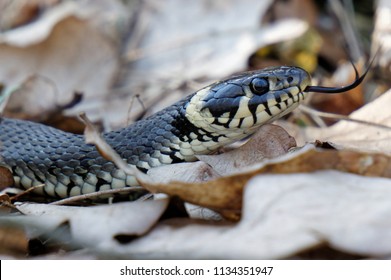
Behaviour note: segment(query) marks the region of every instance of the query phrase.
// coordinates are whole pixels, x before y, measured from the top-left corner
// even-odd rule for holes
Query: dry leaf
[[[391,179],[371,178],[333,171],[323,171],[309,174],[273,175],[255,176],[248,184],[245,190],[243,214],[241,221],[236,224],[202,222],[179,219],[162,222],[147,235],[125,246],[110,247],[101,245],[123,257],[150,258],[201,259],[267,259],[286,258],[326,243],[330,244],[334,249],[359,255],[375,257],[386,256],[391,253],[390,237],[391,227]]]
[[[0,8],[2,12],[0,15],[0,31],[6,31],[10,29],[17,28],[30,23],[33,21],[38,19],[42,12],[51,6],[56,5],[60,0],[17,0],[9,1],[0,1]]]
[[[0,166],[0,191],[4,190],[6,188],[14,185],[14,179],[10,169],[4,166]]]
[[[10,213],[13,207],[10,197],[9,198],[8,194],[0,194],[0,215],[2,215],[6,213]]]
[[[340,149],[345,149],[354,150],[362,152],[368,152],[383,153],[391,156],[391,129],[387,129],[378,127],[346,121],[340,121],[336,124],[325,128],[313,128],[315,127],[301,128],[289,124],[280,122],[278,124],[288,131],[296,140],[299,146],[303,145],[307,142],[313,142],[316,140],[331,142],[336,147]],[[391,113],[388,104],[391,104],[391,89],[378,98],[351,114],[350,117],[353,119],[361,120],[391,127]]]
[[[278,126],[268,124],[262,126],[250,139],[249,141],[237,149],[217,155],[201,155],[197,157],[201,160],[205,162],[221,175],[229,175],[251,165],[261,162],[266,159],[274,158],[283,155],[287,153],[289,149],[296,147],[296,142],[285,130]],[[176,180],[182,181],[182,179],[173,177]]]
[[[391,236],[391,222],[389,218],[391,214],[391,206],[388,202],[391,197],[391,180],[382,178],[370,178],[333,171],[325,171],[312,174],[298,174],[274,176],[258,176],[251,180],[246,188],[242,221],[244,225],[252,221],[260,221],[256,225],[265,237],[274,232],[273,244],[281,243],[288,249],[288,238],[292,238],[290,245],[295,246],[293,239],[298,243],[304,240],[316,239],[320,242],[326,242],[336,249],[343,251],[366,256],[378,256],[391,254],[391,246],[389,242]],[[248,241],[257,239],[257,227],[250,233],[254,238],[249,237]],[[259,210],[255,214],[255,209]]]
[[[44,77],[32,76],[26,79],[9,97],[3,113],[6,117],[26,119],[30,118],[38,120],[46,119],[40,117],[41,113],[45,116],[46,112],[50,112],[57,108],[56,104],[58,92],[56,92],[56,85],[51,81]]]
[[[27,105],[31,108],[40,108],[43,99],[46,103],[54,102],[58,106],[71,100],[75,91],[84,92],[85,104],[90,104],[92,99],[96,102],[103,99],[109,90],[119,67],[117,42],[95,27],[95,22],[97,18],[94,7],[82,9],[81,3],[65,1],[47,10],[38,20],[18,28],[0,34],[0,60],[2,64],[0,71],[0,81],[12,86],[23,84],[27,79],[33,75],[44,77],[46,81],[50,81],[48,85],[44,85],[45,92],[31,97],[32,102]],[[122,16],[118,14],[111,14],[113,18]],[[51,92],[55,92],[55,96],[51,96]],[[76,111],[84,109],[80,106]]]
[[[196,205],[188,203],[184,204],[187,214],[188,212],[189,217],[193,219],[200,219],[210,221],[219,221],[223,220],[223,217],[218,213],[210,209]]]
[[[391,5],[390,1],[384,0],[380,0],[377,5],[375,19],[374,28],[372,36],[372,53],[380,49],[379,59],[376,62],[380,67],[382,73],[387,80],[391,72],[391,35],[389,27],[390,23]]]
[[[25,232],[21,227],[13,226],[15,225],[0,224],[0,255],[5,255],[3,254],[18,256],[26,256],[28,249],[28,239]]]
[[[80,93],[69,94],[70,100],[62,104],[57,104],[58,94],[56,86],[53,82],[41,76],[31,76],[14,90],[12,92],[8,97],[4,108],[3,115],[12,118],[30,120],[47,124],[69,132],[79,133],[83,131],[84,127],[82,123],[75,118],[68,116],[64,116],[64,111],[73,107],[82,101],[82,94]]]
[[[220,177],[220,174],[218,173],[212,168],[207,164],[203,162],[195,162],[193,163],[183,163],[172,165],[167,165],[150,169],[147,173],[154,182],[164,183],[168,183],[174,180],[177,180],[183,182],[203,182]]]
[[[17,206],[18,210],[27,215],[23,217],[8,217],[0,218],[0,222],[6,222],[24,225],[30,232],[29,238],[38,236],[53,230],[62,224],[69,223],[73,243],[78,245],[82,245],[88,247],[99,247],[100,243],[105,241],[115,243],[114,239],[117,235],[136,236],[145,234],[156,222],[160,217],[168,205],[168,199],[159,199],[154,201],[118,203],[111,205],[106,205],[90,207],[80,207],[60,206],[41,204],[22,204]]]

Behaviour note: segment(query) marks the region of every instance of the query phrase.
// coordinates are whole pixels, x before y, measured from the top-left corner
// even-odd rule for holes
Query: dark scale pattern
[[[223,83],[211,88],[209,94],[204,98],[205,102],[203,106],[204,108],[208,108],[212,115],[218,117],[222,115],[227,112],[229,112],[229,118],[233,118],[238,110],[241,98],[244,94],[242,87],[232,83]],[[230,126],[227,123],[226,127]]]
[[[94,174],[98,177],[97,188],[106,184],[111,184],[111,176],[107,176],[115,171],[116,167],[102,157],[93,145],[85,144],[83,135],[76,135],[35,123],[3,118],[0,123],[0,139],[1,143],[0,152],[3,163],[10,167],[16,177],[26,176],[21,183],[23,187],[27,188],[34,184],[51,182],[57,187],[58,181],[67,182],[68,192],[75,186],[81,186],[88,174]],[[149,168],[165,164],[184,161],[174,144],[179,142],[179,137],[196,130],[181,114],[184,113],[184,107],[191,95],[189,97],[150,117],[126,128],[104,134],[105,140],[130,164],[135,165],[141,170],[145,171]],[[44,193],[50,195],[46,189]],[[161,154],[156,154],[158,149]],[[161,158],[166,155],[166,159]],[[56,178],[54,183],[52,178]]]
[[[181,128],[180,129],[175,130],[176,135],[178,136],[180,140],[185,142],[186,141],[186,137],[190,138],[189,134],[193,133],[197,136],[197,140],[202,141],[200,142],[205,142],[205,136],[209,138],[211,138],[212,141],[217,142],[219,141],[219,137],[224,136],[226,136],[222,133],[218,135],[219,136],[213,135],[208,131],[201,128],[199,128],[190,123],[188,119],[184,117],[179,117],[181,118],[174,119],[172,124],[177,128]],[[183,107],[182,109],[181,107],[181,112],[180,116],[184,116],[185,114],[185,107]]]

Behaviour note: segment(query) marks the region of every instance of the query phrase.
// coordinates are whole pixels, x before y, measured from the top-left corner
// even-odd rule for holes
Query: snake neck
[[[220,141],[224,135],[220,133],[211,132],[197,126],[190,122],[186,115],[186,109],[194,93],[186,98],[159,112],[145,119],[139,121],[129,126],[119,130],[105,133],[104,137],[107,141],[119,154],[123,158],[130,164],[136,165],[139,169],[144,170],[162,165],[197,160],[196,155],[212,153],[226,143]]]

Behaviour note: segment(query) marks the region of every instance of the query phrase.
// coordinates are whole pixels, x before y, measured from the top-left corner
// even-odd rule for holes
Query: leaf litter
[[[105,21],[107,26],[111,25],[107,21],[108,15],[102,16],[105,8],[107,13],[113,13],[112,9],[102,7],[104,1],[96,1],[95,6],[87,5],[87,9],[81,2],[73,1],[63,1],[44,11],[40,17],[28,24],[0,33],[0,59],[5,67],[0,67],[0,80],[10,87],[18,86],[29,81],[33,75],[46,81],[46,85],[41,82],[41,91],[34,94],[35,98],[28,98],[34,101],[29,104],[31,108],[42,108],[42,100],[46,101],[45,106],[52,106],[64,104],[71,100],[75,91],[84,92],[84,101],[76,108],[77,112],[87,109],[86,104],[90,104],[101,100],[105,94],[107,95],[119,68],[118,55],[118,43],[101,29],[96,28],[96,18],[100,19],[102,26]],[[118,8],[114,18],[120,18],[124,16]],[[100,9],[100,17],[96,11]],[[84,35],[88,33],[88,41]],[[28,114],[29,110],[23,110]],[[45,114],[46,110],[40,113]]]
[[[368,178],[356,175],[334,171],[319,171],[319,172],[304,174],[265,175],[253,177],[245,187],[243,212],[240,222],[233,224],[192,221],[183,219],[169,220],[160,223],[148,235],[125,246],[109,247],[123,256],[131,256],[143,258],[169,258],[224,259],[228,258],[239,259],[272,259],[289,258],[297,253],[326,243],[339,250],[364,256],[380,257],[389,255],[391,248],[389,243],[391,206],[388,202],[391,198],[391,180],[382,178]]]
[[[44,220],[50,217],[51,227],[54,228],[66,222],[69,224],[73,241],[77,244],[87,247],[92,247],[97,246],[106,239],[112,239],[117,235],[122,235],[135,236],[142,235],[150,229],[154,225],[166,208],[168,203],[168,199],[161,199],[157,200],[140,202],[127,202],[117,203],[110,205],[104,205],[89,207],[58,206],[43,204],[31,204],[27,203],[18,205],[17,209],[27,216],[21,217],[27,219],[33,217],[37,220]]]

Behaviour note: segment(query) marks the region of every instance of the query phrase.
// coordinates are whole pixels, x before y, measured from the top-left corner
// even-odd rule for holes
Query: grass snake
[[[309,91],[326,92],[332,93],[345,91],[359,85],[366,73],[359,78],[356,69],[356,81],[347,87],[335,88],[311,86],[311,77],[305,70],[295,67],[282,66],[243,73],[210,85],[190,95],[174,104],[151,116],[122,129],[105,133],[104,138],[127,163],[135,166],[144,172],[151,168],[163,165],[196,160],[196,155],[212,153],[223,146],[251,135],[262,125],[281,117],[296,108],[305,98]],[[0,122],[0,145],[1,164],[6,166],[12,171],[16,185],[25,188],[44,183],[44,187],[37,190],[40,194],[56,198],[61,198],[103,190],[120,188],[139,185],[135,178],[126,174],[101,156],[94,145],[86,144],[82,135],[77,135],[33,122],[3,118]]]

